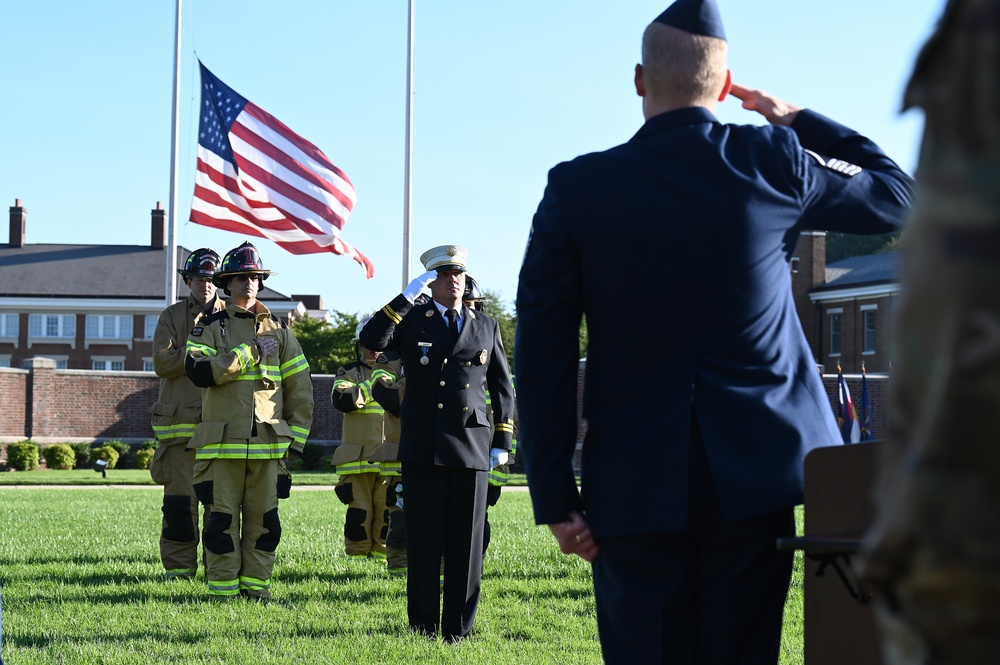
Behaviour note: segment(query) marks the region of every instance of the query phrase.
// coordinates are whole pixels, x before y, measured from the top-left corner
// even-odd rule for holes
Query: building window
[[[87,315],[86,320],[86,337],[92,339],[132,339],[132,316],[102,315]]]
[[[96,357],[92,359],[92,369],[99,371],[124,371],[124,358],[106,357]]]
[[[0,354],[0,367],[5,368],[9,368],[11,365],[11,356],[4,354]]]
[[[154,364],[152,358],[143,358],[143,371],[150,372],[155,371]]]
[[[144,320],[144,339],[149,340],[153,339],[158,320],[158,315],[145,315]]]
[[[839,313],[829,313],[830,331],[830,356],[840,356],[842,351],[842,315]]]
[[[17,338],[18,336],[19,328],[18,315],[11,313],[0,314],[0,337],[7,338]]]
[[[868,354],[874,354],[876,351],[876,312],[873,308],[862,311],[863,319],[863,353]]]
[[[791,260],[791,272],[794,274],[799,272],[799,268],[800,260],[798,257],[793,257]]]
[[[47,357],[55,361],[56,365],[56,369],[60,370],[64,370],[68,369],[68,356],[60,356],[50,355],[46,354],[46,358]]]
[[[37,314],[30,314],[29,319],[29,337],[42,338],[75,338],[76,331],[75,327],[76,319],[75,315]]]

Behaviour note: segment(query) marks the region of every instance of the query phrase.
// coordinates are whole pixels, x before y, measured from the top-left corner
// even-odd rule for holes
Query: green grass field
[[[0,489],[0,579],[3,585],[3,661],[8,665],[64,664],[225,663],[428,663],[525,664],[601,663],[589,564],[561,554],[546,528],[533,526],[528,493],[508,491],[490,513],[494,539],[486,559],[476,635],[456,647],[411,635],[406,627],[405,580],[386,576],[383,564],[348,559],[343,553],[344,508],[331,492],[296,491],[280,505],[283,529],[272,586],[275,601],[266,605],[240,600],[222,604],[209,599],[201,573],[196,581],[163,581],[157,552],[161,495],[157,488],[91,487],[28,487],[30,474],[61,483],[53,471],[0,474],[8,487]],[[802,664],[802,562],[799,554],[786,611],[782,665]],[[104,483],[131,472],[110,472]],[[16,474],[22,482],[6,482]]]

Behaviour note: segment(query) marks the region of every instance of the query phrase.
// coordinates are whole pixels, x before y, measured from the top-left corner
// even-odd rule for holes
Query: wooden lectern
[[[874,519],[873,496],[878,441],[815,449],[806,456],[804,470],[804,537],[779,539],[778,548],[786,550],[804,550],[804,637],[805,665],[879,665],[883,663],[876,631],[871,592],[861,584],[853,568],[862,536]]]

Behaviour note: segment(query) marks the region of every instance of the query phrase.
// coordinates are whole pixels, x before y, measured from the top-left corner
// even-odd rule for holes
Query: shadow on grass
[[[7,569],[16,566],[72,565],[85,566],[106,566],[111,565],[144,566],[155,565],[159,563],[159,558],[154,554],[138,557],[134,555],[111,555],[92,554],[69,556],[32,556],[16,559],[9,557],[0,557],[0,567]]]
[[[111,591],[109,583],[100,595],[96,596],[83,586],[61,587],[56,595],[50,590],[27,594],[23,599],[23,603],[39,607],[79,604],[84,607],[102,605],[138,605],[150,603],[163,603],[173,605],[192,605],[204,602],[215,602],[202,585],[198,585],[197,590],[190,595],[174,594],[162,594],[148,587],[140,588],[122,588]],[[14,604],[5,597],[5,604],[9,606]],[[173,584],[165,580],[164,584]],[[148,579],[142,583],[148,584]]]
[[[103,632],[100,636],[99,641],[116,642],[129,642],[138,643],[151,641],[166,645],[176,644],[189,646],[194,645],[215,639],[208,630],[203,634],[180,633],[175,630],[166,630],[161,634],[149,631],[129,631],[117,633]],[[97,641],[93,632],[68,633],[29,635],[12,635],[7,630],[4,635],[4,647],[9,648],[14,646],[26,649],[41,649],[75,643],[82,644],[91,644]]]

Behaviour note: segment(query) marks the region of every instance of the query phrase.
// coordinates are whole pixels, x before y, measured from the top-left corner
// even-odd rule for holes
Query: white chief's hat
[[[465,272],[467,270],[466,263],[469,253],[467,249],[463,247],[454,245],[442,245],[425,251],[419,258],[426,270],[449,270]]]

